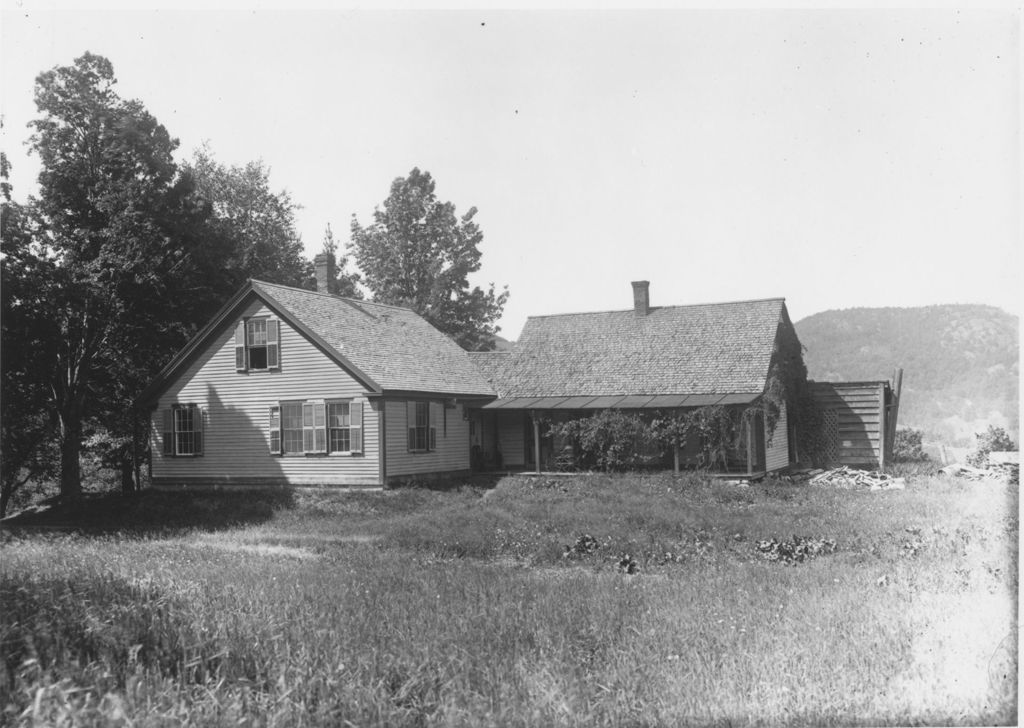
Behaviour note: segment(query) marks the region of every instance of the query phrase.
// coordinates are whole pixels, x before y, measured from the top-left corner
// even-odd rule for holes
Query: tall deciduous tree
[[[333,294],[350,298],[362,299],[363,295],[357,285],[360,280],[358,273],[351,273],[347,270],[348,266],[348,256],[344,255],[338,256],[338,247],[329,223],[325,230],[321,253],[327,256],[330,263],[330,268],[333,272],[333,276],[328,282],[328,291]]]
[[[73,495],[81,491],[79,457],[85,419],[95,415],[122,429],[130,399],[191,332],[223,295],[222,249],[204,233],[210,207],[196,195],[190,176],[179,174],[171,154],[178,144],[139,101],[121,99],[114,89],[116,80],[109,60],[86,52],[70,66],[56,68],[37,77],[35,99],[40,113],[30,143],[42,162],[39,198],[32,202],[38,221],[34,252],[34,300],[41,344],[35,352],[37,366],[45,373],[50,404],[58,424],[61,453],[61,494]]]
[[[303,244],[295,226],[295,211],[299,208],[285,189],[275,193],[271,188],[268,168],[259,160],[241,166],[225,166],[215,159],[207,146],[196,151],[188,170],[194,178],[201,194],[211,203],[213,215],[212,226],[216,234],[228,241],[233,251],[225,266],[235,278],[235,287],[250,278],[299,287],[312,287],[313,271],[311,263],[303,257]]]
[[[363,228],[353,214],[351,226],[351,246],[355,260],[376,301],[410,307],[466,349],[488,350],[493,348],[493,336],[499,329],[494,323],[500,316],[508,296],[507,287],[497,293],[493,282],[487,290],[469,285],[468,275],[480,269],[482,233],[473,219],[477,211],[475,206],[459,218],[452,203],[439,201],[435,194],[435,184],[429,173],[413,168],[408,177],[395,179],[383,207],[375,210],[373,223]]]
[[[42,329],[37,298],[38,281],[46,272],[47,262],[38,260],[32,251],[32,222],[28,209],[12,200],[6,156],[0,153],[0,255],[0,306],[0,415],[0,517],[6,515],[10,500],[16,491],[30,479],[52,475],[55,468],[53,420],[49,415],[47,380],[34,359],[34,352],[45,344],[38,338]]]

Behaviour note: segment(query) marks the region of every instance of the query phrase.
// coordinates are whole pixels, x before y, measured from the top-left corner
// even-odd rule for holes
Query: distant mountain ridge
[[[891,379],[894,367],[904,368],[903,394],[899,416],[900,425],[922,428],[930,439],[952,445],[973,446],[975,432],[981,432],[990,424],[1005,428],[1018,443],[1019,377],[1019,318],[996,307],[972,304],[951,304],[911,308],[856,308],[821,312],[796,322],[795,327],[804,349],[809,377],[818,381]]]

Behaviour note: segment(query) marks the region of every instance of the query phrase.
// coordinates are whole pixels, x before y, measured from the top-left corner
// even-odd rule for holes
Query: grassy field
[[[1017,721],[1016,626],[1018,511],[1016,486],[925,476],[910,477],[906,491],[854,492],[768,482],[746,488],[686,477],[625,475],[503,479],[495,487],[343,494],[314,492],[190,496],[149,492],[138,498],[100,497],[27,519],[79,529],[76,533],[7,527],[0,548],[1,723],[101,725],[756,725],[1013,724]],[[836,550],[796,563],[766,560],[757,543],[796,536],[834,540]]]

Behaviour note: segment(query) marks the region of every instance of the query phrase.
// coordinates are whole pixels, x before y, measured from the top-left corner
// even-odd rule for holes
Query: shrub
[[[662,457],[662,446],[657,427],[636,414],[629,414],[614,410],[603,410],[595,415],[552,425],[552,432],[556,438],[565,438],[572,443],[572,460],[577,468],[587,469],[592,468],[604,471],[620,471],[644,469],[656,464]],[[568,469],[569,453],[563,449],[559,454],[557,464],[560,468]]]
[[[897,429],[894,442],[893,458],[895,462],[922,462],[929,459],[928,454],[923,450],[922,441],[922,431],[914,428],[905,427]]]
[[[976,434],[976,451],[967,458],[968,464],[977,467],[984,467],[988,466],[989,453],[993,452],[1017,450],[1017,446],[1003,428],[990,425],[985,432]]]

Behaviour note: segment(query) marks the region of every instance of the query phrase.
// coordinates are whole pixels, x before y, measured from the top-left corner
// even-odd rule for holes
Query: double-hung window
[[[303,454],[357,454],[362,452],[362,403],[349,400],[301,400],[281,402],[269,409],[269,444],[271,453],[284,455]]]
[[[185,405],[173,405],[164,411],[164,422],[162,431],[163,445],[162,451],[165,456],[178,457],[198,456],[203,454],[203,410],[193,403]]]
[[[414,452],[424,452],[436,449],[436,424],[440,404],[432,402],[424,402],[408,401],[407,406],[407,418],[408,450]]]
[[[280,368],[279,320],[266,317],[253,317],[240,321],[236,327],[235,345],[236,370],[241,372],[274,369]]]
[[[282,402],[280,406],[280,417],[282,454],[297,453],[302,453],[304,444],[303,431],[303,402]]]

